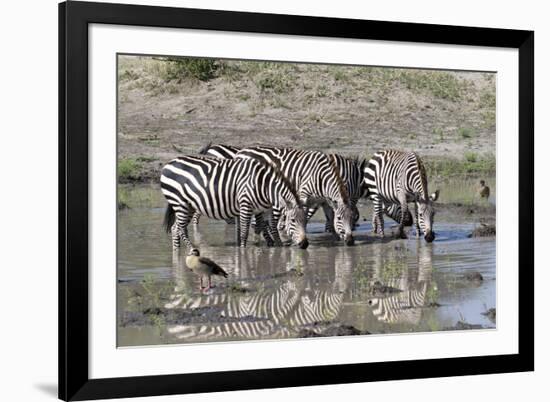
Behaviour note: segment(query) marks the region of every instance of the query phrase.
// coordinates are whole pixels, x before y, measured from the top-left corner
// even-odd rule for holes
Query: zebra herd
[[[172,233],[173,249],[178,249],[182,240],[187,248],[193,248],[187,230],[189,223],[198,223],[201,215],[228,222],[237,219],[237,245],[246,246],[250,225],[253,217],[257,231],[262,233],[268,245],[282,245],[279,233],[283,233],[301,248],[307,248],[306,224],[320,206],[326,216],[326,230],[334,233],[347,245],[354,245],[353,230],[359,216],[357,205],[359,198],[369,198],[374,202],[373,227],[376,233],[384,235],[384,213],[399,223],[399,235],[405,239],[404,226],[415,223],[417,236],[421,229],[427,242],[434,241],[433,223],[434,213],[433,203],[438,198],[439,190],[429,196],[425,168],[416,153],[389,150],[378,152],[368,161],[315,151],[261,146],[241,148],[225,145],[208,144],[195,156],[185,156],[174,159],[163,167],[161,175],[161,189],[168,203],[164,222],[166,230]],[[408,207],[409,202],[414,202],[414,221]]]

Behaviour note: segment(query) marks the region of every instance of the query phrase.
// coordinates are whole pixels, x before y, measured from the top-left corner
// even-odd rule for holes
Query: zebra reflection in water
[[[384,277],[389,274],[383,271],[388,267],[389,257],[395,261],[395,257],[384,252],[384,245],[380,243],[373,243],[371,249],[375,260],[373,278],[373,282],[380,281],[385,285],[401,291],[385,296],[368,298],[368,302],[373,314],[378,321],[393,324],[400,323],[418,325],[421,319],[423,309],[427,304],[427,292],[432,282],[432,264],[433,248],[432,244],[423,244],[417,241],[416,250],[416,263],[412,266],[408,263],[407,259],[403,259],[397,266],[399,274],[384,281]]]
[[[228,271],[231,282],[226,285],[220,284],[218,288],[206,295],[200,295],[195,292],[197,278],[190,274],[185,264],[184,256],[173,255],[173,275],[176,280],[174,291],[164,308],[182,313],[187,318],[180,323],[167,323],[167,333],[179,341],[194,342],[286,338],[297,336],[301,329],[312,327],[322,330],[324,325],[338,319],[345,293],[349,287],[353,262],[342,248],[330,254],[333,264],[320,272],[308,262],[308,254],[300,250],[287,248],[249,249],[235,248],[229,254],[217,255],[216,259]],[[203,247],[204,254],[214,254],[214,248]],[[273,261],[288,261],[285,266],[275,265]]]

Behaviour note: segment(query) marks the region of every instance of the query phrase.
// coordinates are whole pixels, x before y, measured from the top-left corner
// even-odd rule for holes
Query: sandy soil
[[[120,56],[119,65],[118,138],[119,159],[138,159],[139,171],[130,180],[141,181],[156,180],[162,165],[175,156],[195,152],[208,142],[238,145],[268,144],[278,146],[292,146],[354,155],[369,156],[378,149],[392,148],[416,150],[423,158],[462,158],[466,153],[489,154],[495,151],[494,100],[495,88],[495,75],[482,73],[449,72],[445,73],[390,69],[287,64],[272,64],[257,71],[222,75],[205,82],[191,79],[165,81],[159,77],[157,64],[166,62],[131,56]],[[426,74],[436,74],[434,80],[441,79],[442,92],[433,81],[426,81]]]

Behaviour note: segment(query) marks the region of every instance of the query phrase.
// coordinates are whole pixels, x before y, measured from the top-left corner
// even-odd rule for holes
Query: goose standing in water
[[[211,282],[211,275],[218,275],[227,278],[228,274],[217,264],[213,261],[205,257],[201,257],[198,249],[192,248],[190,252],[186,259],[186,265],[194,272],[199,275],[200,279],[200,290],[207,290],[212,287]],[[205,289],[203,286],[203,277],[208,275],[208,285]]]
[[[480,184],[478,191],[479,194],[482,199],[488,199],[490,194],[490,188],[486,185],[484,180],[480,180],[479,184]]]

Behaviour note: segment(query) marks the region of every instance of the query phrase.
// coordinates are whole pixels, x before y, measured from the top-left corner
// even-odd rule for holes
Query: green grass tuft
[[[138,160],[134,158],[123,158],[118,161],[118,174],[119,180],[134,180],[139,179],[142,166]]]
[[[432,178],[437,177],[441,178],[460,177],[464,177],[476,175],[494,175],[496,171],[496,160],[493,154],[480,155],[473,152],[466,152],[462,159],[449,158],[441,159],[426,159],[423,161],[427,171],[428,177]]]
[[[473,134],[473,130],[469,128],[462,127],[458,129],[458,134],[460,138],[467,139],[472,138]]]
[[[185,79],[193,79],[201,81],[207,81],[214,78],[219,67],[219,65],[214,59],[194,58],[165,58],[163,64],[159,65],[159,75],[166,81],[181,81]]]

